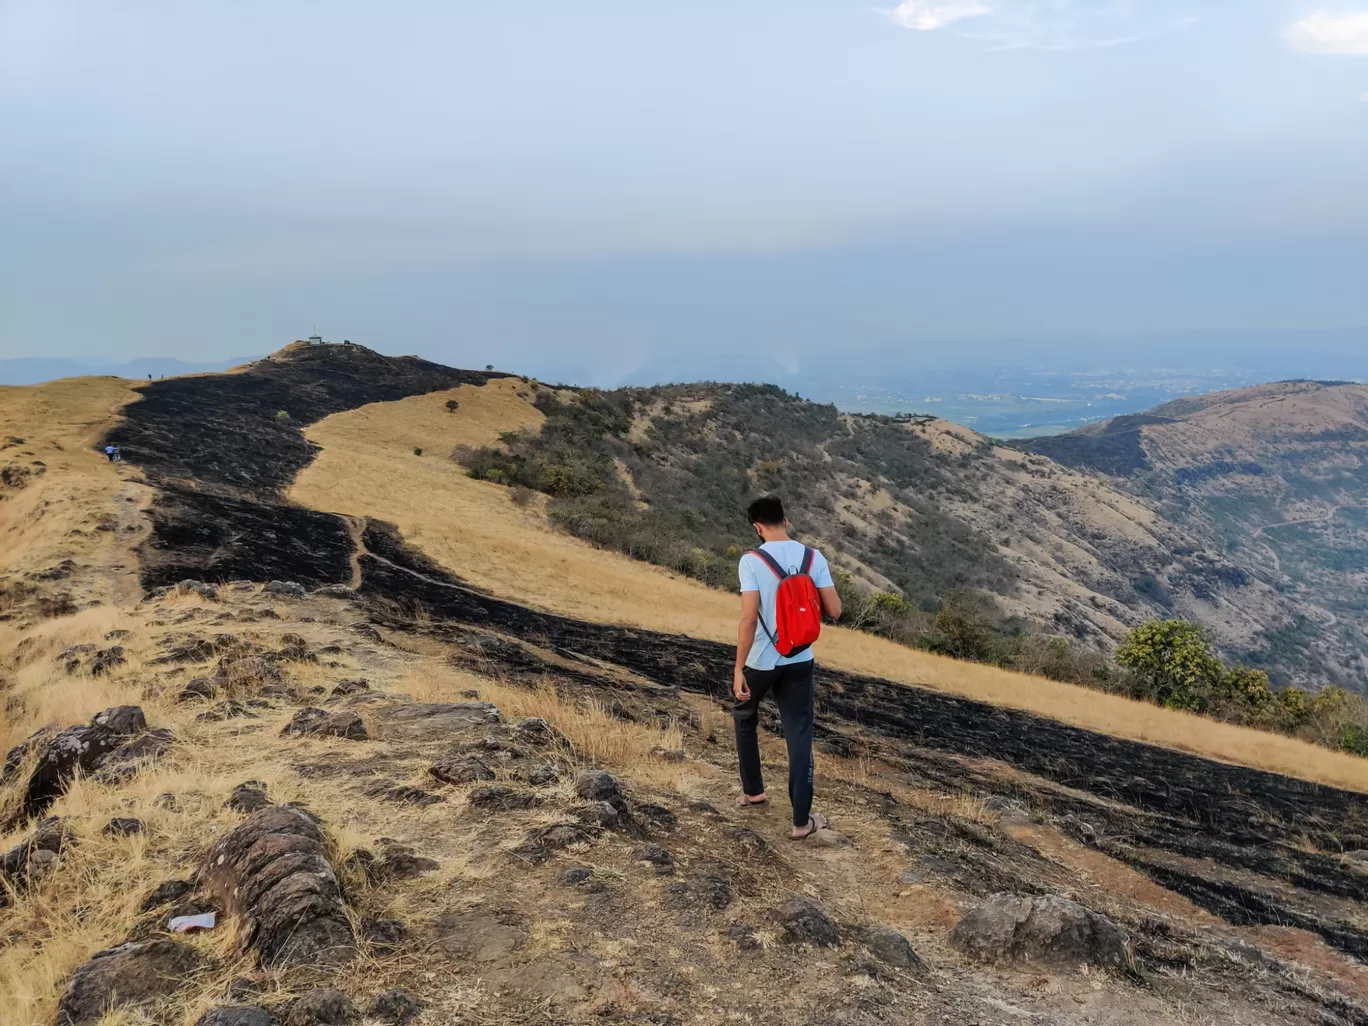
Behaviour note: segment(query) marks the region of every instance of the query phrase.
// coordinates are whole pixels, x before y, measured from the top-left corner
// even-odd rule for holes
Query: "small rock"
[[[806,943],[821,947],[831,947],[840,943],[840,935],[836,926],[815,903],[802,899],[791,899],[774,910],[773,917],[783,930],[787,943]]]
[[[590,879],[593,875],[593,869],[587,866],[575,866],[567,869],[561,874],[561,882],[573,886],[581,884]]]
[[[117,817],[109,821],[102,829],[102,834],[106,836],[128,836],[145,832],[146,827],[142,820],[129,817]]]
[[[412,847],[387,839],[381,839],[383,850],[381,856],[366,867],[367,875],[374,881],[408,879],[439,869],[441,864],[432,859],[418,855]]]
[[[202,581],[191,579],[179,581],[177,587],[184,592],[196,595],[210,601],[217,601],[219,596],[217,588],[213,585]]]
[[[680,749],[668,749],[658,746],[651,750],[651,754],[655,757],[667,762],[678,763],[685,761],[687,758],[687,751]]]
[[[368,739],[368,733],[359,715],[349,710],[332,712],[314,707],[307,707],[298,711],[282,731],[280,736],[302,736],[337,737],[356,741]]]
[[[383,639],[377,629],[369,623],[362,621],[358,621],[349,625],[349,629],[367,640],[377,643],[381,643]]]
[[[526,771],[524,778],[529,785],[536,786],[548,786],[556,784],[559,780],[559,769],[552,763],[542,763],[534,766]]]
[[[461,692],[462,697],[468,700],[480,700],[480,691],[473,689],[466,689]]]
[[[332,987],[320,987],[305,993],[290,1006],[285,1022],[287,1026],[345,1026],[356,1019],[356,1007],[347,995]]]
[[[539,717],[527,717],[517,722],[514,727],[526,740],[536,744],[550,744],[564,739],[564,735],[547,721]]]
[[[578,813],[583,823],[604,829],[616,829],[622,825],[622,813],[617,807],[606,801],[592,802]]]
[[[579,773],[576,777],[574,785],[575,791],[580,797],[593,801],[607,801],[616,804],[622,802],[622,794],[620,786],[616,778],[608,772],[600,770],[587,770]]]
[[[300,583],[275,580],[270,582],[262,589],[263,593],[273,595],[295,599],[303,599],[307,597],[306,589]]]
[[[313,594],[321,596],[330,597],[347,598],[352,597],[356,594],[355,589],[348,585],[344,584],[328,584],[314,589]]]
[[[1066,814],[1059,822],[1060,827],[1067,833],[1083,843],[1094,847],[1098,840],[1098,834],[1096,828],[1090,823],[1077,817],[1073,814]]]
[[[496,779],[493,770],[484,763],[472,757],[449,757],[439,761],[429,769],[429,773],[438,780],[446,783],[460,785]]]
[[[634,852],[634,858],[638,861],[646,862],[659,868],[672,867],[674,863],[673,857],[669,851],[658,845],[650,843],[639,845]]]
[[[226,999],[236,1004],[247,1004],[249,999],[260,992],[261,986],[257,981],[249,977],[237,977],[229,985],[225,993]]]
[[[40,849],[29,854],[25,868],[25,875],[28,883],[35,884],[47,876],[55,866],[58,860],[58,854],[54,852]]]
[[[200,956],[193,947],[171,939],[156,939],[119,946],[98,952],[72,975],[58,1006],[57,1026],[77,1026],[98,1021],[108,1011],[117,1007],[137,1007],[151,1005],[171,995],[185,985],[200,966]]]
[[[950,933],[951,943],[966,954],[985,962],[1026,962],[1045,965],[1075,965],[1088,962],[1114,968],[1129,965],[1129,937],[1111,920],[1059,895],[1021,897],[1001,892],[969,912]]]
[[[542,804],[542,798],[535,794],[500,785],[488,785],[473,789],[467,799],[473,807],[487,809],[493,811],[508,811],[529,809]]]
[[[177,696],[177,701],[182,702],[200,700],[207,700],[213,698],[216,693],[215,683],[208,677],[197,677],[189,681]]]
[[[401,945],[408,935],[407,927],[400,921],[391,919],[369,918],[362,921],[362,935],[364,940],[380,953],[391,951]]]
[[[873,955],[885,964],[897,968],[921,968],[924,964],[903,934],[893,929],[885,927],[878,927],[869,931],[864,944]]]
[[[146,912],[180,900],[190,894],[193,889],[193,884],[187,880],[171,879],[162,882],[145,898],[140,907],[140,912]]]
[[[418,999],[408,991],[401,989],[393,989],[378,996],[371,1006],[370,1015],[394,1026],[403,1026],[416,1018],[422,1006]]]
[[[216,1007],[204,1013],[196,1022],[196,1026],[278,1026],[278,1021],[266,1010],[257,1006],[242,1005]]]
[[[252,780],[240,784],[236,786],[225,803],[225,808],[244,813],[253,813],[271,804],[267,794],[265,782]]]
[[[129,736],[146,730],[146,721],[142,708],[135,706],[117,706],[105,710],[97,714],[91,721],[93,725],[107,728],[115,734]]]
[[[365,677],[340,680],[331,692],[334,697],[350,695],[370,690],[370,683]]]

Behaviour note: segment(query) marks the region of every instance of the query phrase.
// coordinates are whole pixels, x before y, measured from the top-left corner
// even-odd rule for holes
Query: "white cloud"
[[[1289,26],[1284,33],[1294,49],[1308,53],[1368,55],[1368,11],[1334,14],[1324,11],[1319,11]]]
[[[977,0],[901,0],[898,7],[886,12],[895,23],[916,31],[933,31],[964,19],[982,16],[991,12],[990,8]]]
[[[895,24],[921,32],[944,30],[999,47],[1065,50],[1105,47],[1133,42],[1193,25],[1197,20],[1189,11],[1194,0],[1147,0],[1141,4],[1131,0],[902,0],[896,8],[884,12]]]

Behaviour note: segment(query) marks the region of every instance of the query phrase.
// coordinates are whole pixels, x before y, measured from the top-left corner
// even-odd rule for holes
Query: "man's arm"
[[[741,614],[738,627],[738,640],[734,668],[733,691],[738,700],[743,702],[749,699],[750,692],[744,676],[745,662],[754,642],[760,607],[760,593],[756,591],[743,591],[741,595]]]
[[[834,586],[822,587],[818,589],[823,612],[830,619],[834,621],[839,619],[842,613],[842,604],[839,594]]]

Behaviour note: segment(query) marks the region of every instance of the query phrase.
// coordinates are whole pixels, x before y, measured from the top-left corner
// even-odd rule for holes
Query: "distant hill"
[[[742,514],[749,497],[768,490],[783,495],[796,530],[867,588],[891,592],[932,611],[966,589],[988,603],[1000,629],[1063,636],[1105,649],[1135,624],[1177,614],[1213,626],[1227,655],[1255,649],[1269,627],[1295,624],[1298,607],[1272,583],[1228,559],[1200,534],[1160,515],[1157,504],[1133,490],[1019,449],[999,446],[963,427],[934,419],[847,415],[770,386],[702,384],[574,393],[543,389],[534,401],[547,419],[538,433],[505,436],[506,456],[488,449],[471,468],[493,480],[521,481],[552,494],[549,517],[578,536],[717,584],[734,587],[735,554],[755,543]]]
[[[1080,471],[1103,474],[1109,485],[1156,506],[1168,522],[1200,539],[1203,546],[1279,592],[1291,610],[1291,620],[1272,619],[1240,656],[1271,671],[1275,678],[1340,681],[1363,687],[1367,677],[1364,585],[1368,583],[1368,386],[1336,382],[1290,381],[1173,401],[1140,416],[1118,418],[1068,434],[1015,443],[1017,447]]]
[[[150,375],[155,378],[225,370],[248,362],[256,357],[240,357],[227,360],[190,363],[173,358],[153,357],[121,362],[106,359],[54,358],[35,357],[0,360],[0,385],[30,385],[68,377],[113,375],[118,377],[145,380]]]

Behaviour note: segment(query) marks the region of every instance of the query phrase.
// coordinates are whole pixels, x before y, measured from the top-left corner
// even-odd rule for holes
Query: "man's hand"
[[[734,670],[733,691],[735,696],[738,701],[743,703],[749,700],[751,696],[751,691],[745,677],[743,669],[739,668]]]

